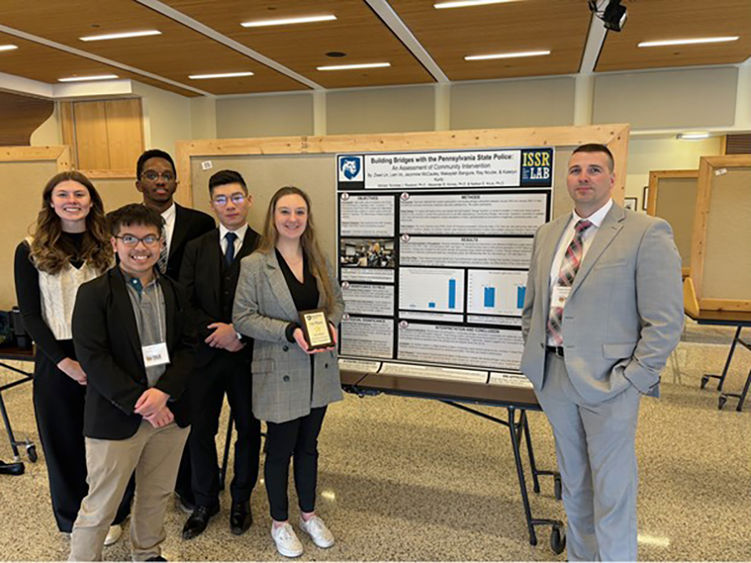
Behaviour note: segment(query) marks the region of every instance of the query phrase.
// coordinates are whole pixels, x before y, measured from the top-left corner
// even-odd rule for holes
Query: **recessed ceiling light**
[[[241,26],[248,28],[257,27],[284,25],[319,22],[337,20],[336,16],[332,14],[326,14],[328,15],[306,16],[258,20],[254,20],[241,23]]]
[[[142,30],[144,31],[139,31],[115,33],[104,34],[84,36],[79,38],[80,40],[85,42],[107,40],[140,37],[159,35],[161,35],[161,32],[157,30]]]
[[[685,133],[681,133],[677,134],[677,138],[681,140],[699,140],[709,138],[710,135],[709,132],[687,132]]]
[[[189,75],[189,79],[197,80],[204,79],[227,78],[253,76],[255,73],[248,71],[244,72],[231,72],[225,73],[203,74]]]
[[[350,70],[355,69],[382,68],[391,66],[389,62],[380,62],[378,63],[347,64],[341,65],[332,65],[320,66],[316,67],[317,70],[322,71]]]
[[[710,43],[731,42],[739,39],[739,36],[726,36],[722,37],[710,37],[702,38],[684,39],[664,40],[646,41],[638,43],[638,47],[654,47],[665,46],[682,45],[697,44]]]
[[[548,50],[538,50],[536,51],[513,52],[481,55],[469,55],[464,57],[465,60],[469,61],[513,58],[528,57],[549,55],[552,51]]]
[[[18,48],[17,45],[11,44],[3,44],[5,45],[0,45],[0,51],[9,51],[14,50]]]
[[[58,79],[59,82],[75,82],[86,81],[105,80],[118,78],[118,76],[114,74],[105,74],[103,75],[77,76],[67,77]]]
[[[506,3],[514,2],[520,0],[451,0],[453,1],[438,2],[433,5],[435,9],[458,8],[465,7],[470,7],[484,5]]]

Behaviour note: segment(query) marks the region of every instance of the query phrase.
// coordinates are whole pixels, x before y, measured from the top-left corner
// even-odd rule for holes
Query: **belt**
[[[561,346],[545,346],[546,352],[554,354],[559,357],[563,358],[564,356],[564,348]]]

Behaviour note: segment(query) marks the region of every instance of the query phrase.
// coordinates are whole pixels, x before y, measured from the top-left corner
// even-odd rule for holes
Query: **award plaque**
[[[333,337],[330,330],[329,322],[323,309],[302,311],[299,313],[303,335],[310,349],[314,350],[333,347],[334,343]]]

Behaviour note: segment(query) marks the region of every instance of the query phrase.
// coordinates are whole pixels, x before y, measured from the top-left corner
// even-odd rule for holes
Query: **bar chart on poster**
[[[400,374],[425,373],[423,366],[440,367],[460,377],[486,382],[524,379],[519,372],[523,343],[520,329],[527,273],[535,230],[550,218],[553,192],[553,148],[546,147],[487,150],[352,154],[337,156],[338,271],[346,306],[341,326],[340,357],[369,366],[377,359],[380,369],[398,370]]]

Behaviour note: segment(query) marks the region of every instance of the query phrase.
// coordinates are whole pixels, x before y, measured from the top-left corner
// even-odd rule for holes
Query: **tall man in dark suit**
[[[232,326],[232,309],[240,268],[240,260],[256,248],[260,236],[247,224],[247,214],[253,202],[243,177],[235,171],[223,170],[214,174],[209,181],[211,205],[220,223],[219,227],[190,242],[186,247],[179,280],[187,289],[193,305],[196,328],[201,342],[197,350],[195,368],[198,374],[195,397],[199,398],[194,405],[194,420],[189,440],[192,474],[192,486],[196,507],[183,527],[183,538],[190,539],[204,532],[210,518],[219,511],[219,488],[215,439],[224,395],[228,397],[238,434],[235,446],[234,475],[230,488],[232,499],[230,527],[233,534],[243,534],[252,524],[249,499],[258,475],[260,440],[260,423],[251,412],[251,377],[252,341],[238,334]]]
[[[174,201],[173,196],[176,190],[178,183],[174,162],[169,154],[159,149],[152,149],[144,152],[137,161],[137,172],[136,187],[143,197],[143,204],[158,211],[164,220],[164,243],[157,265],[159,270],[175,280],[178,279],[185,246],[189,241],[213,229],[215,225],[213,219],[205,213],[181,206]],[[180,467],[175,491],[183,508],[189,510],[193,508],[189,454],[189,446],[186,445]]]
[[[73,527],[70,560],[100,561],[105,537],[131,476],[135,472],[136,491],[132,510],[130,533],[133,561],[162,560],[160,545],[165,540],[164,520],[167,502],[173,491],[181,454],[189,431],[189,382],[192,371],[194,339],[188,316],[189,302],[176,282],[158,272],[154,267],[159,257],[162,240],[162,219],[156,211],[138,204],[129,204],[115,211],[110,216],[113,244],[120,263],[99,277],[82,285],[78,292],[72,318],[72,330],[77,356],[88,377],[84,417],[84,429],[89,490],[82,503]]]
[[[136,188],[142,193],[144,205],[156,209],[162,216],[165,221],[166,267],[164,263],[164,255],[160,257],[159,267],[161,272],[165,273],[174,279],[178,278],[185,245],[193,239],[213,229],[215,225],[213,219],[205,213],[178,205],[173,199],[178,183],[174,162],[169,154],[159,149],[153,149],[143,152],[137,162],[137,171]]]
[[[623,209],[610,199],[615,181],[613,156],[605,145],[589,144],[576,148],[568,163],[567,187],[574,204],[574,211],[540,227],[535,236],[522,317],[522,331],[525,341],[521,368],[534,385],[539,402],[552,425],[563,486],[563,501],[568,520],[567,543],[569,560],[635,560],[637,556],[637,463],[635,451],[635,435],[641,394],[657,394],[660,373],[680,337],[683,321],[682,293],[680,260],[669,224],[663,220]]]

